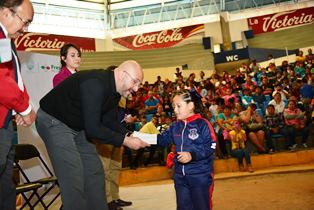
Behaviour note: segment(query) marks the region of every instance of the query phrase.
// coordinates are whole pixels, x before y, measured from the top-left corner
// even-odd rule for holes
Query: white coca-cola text
[[[136,35],[133,40],[132,45],[135,47],[140,47],[148,45],[165,43],[170,42],[174,42],[179,41],[183,39],[182,33],[178,33],[181,31],[181,28],[177,28],[172,30],[171,34],[168,34],[168,30],[164,30],[156,33],[144,35],[142,34]]]
[[[281,28],[289,27],[297,25],[305,24],[309,24],[314,22],[314,19],[312,14],[308,14],[302,13],[298,16],[296,15],[292,17],[288,17],[290,13],[294,13],[296,11],[290,11],[288,12],[278,13],[272,16],[266,17],[263,18],[264,22],[263,23],[263,31],[265,32],[269,31],[270,27],[272,29],[271,31],[275,31]]]

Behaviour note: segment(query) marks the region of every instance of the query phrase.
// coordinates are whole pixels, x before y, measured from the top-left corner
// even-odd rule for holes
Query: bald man
[[[0,55],[0,210],[15,210],[15,197],[16,199],[15,185],[12,179],[13,170],[14,152],[12,145],[12,141],[14,134],[12,123],[13,116],[17,124],[17,125],[30,126],[34,121],[36,116],[29,102],[29,97],[25,87],[21,78],[19,62],[14,44],[9,38],[15,38],[28,29],[29,25],[32,21],[34,13],[32,5],[29,0],[0,0],[0,42],[5,43],[9,46],[12,45],[6,53],[8,59],[3,60]]]
[[[70,76],[40,100],[40,108],[37,113],[36,126],[38,132],[45,144],[60,185],[63,205],[65,210],[101,210],[108,209],[104,189],[104,173],[103,168],[95,147],[91,140],[95,139],[101,143],[111,144],[116,147],[123,145],[133,149],[137,149],[145,147],[149,145],[138,138],[132,136],[132,134],[118,122],[118,104],[121,96],[127,97],[132,93],[137,91],[143,79],[143,71],[140,65],[135,61],[130,60],[124,62],[113,71],[105,70],[95,70],[81,71]]]

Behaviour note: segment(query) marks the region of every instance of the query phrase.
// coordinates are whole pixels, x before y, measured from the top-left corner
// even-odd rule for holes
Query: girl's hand
[[[177,158],[180,163],[187,163],[191,161],[192,159],[191,153],[189,152],[178,152],[178,154]]]

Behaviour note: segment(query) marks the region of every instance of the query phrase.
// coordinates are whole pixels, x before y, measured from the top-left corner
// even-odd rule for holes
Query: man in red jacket
[[[9,59],[0,61],[0,210],[15,210],[15,198],[16,194],[15,190],[15,186],[12,180],[14,155],[14,151],[12,145],[12,141],[14,133],[12,123],[12,116],[15,116],[16,125],[29,126],[34,122],[36,115],[29,103],[29,97],[25,87],[21,78],[20,69],[20,65],[14,44],[9,38],[16,38],[27,29],[33,18],[34,13],[32,3],[28,0],[2,0],[0,3],[0,42],[5,43],[4,45],[11,46],[11,50],[6,51],[2,50],[5,48],[0,49],[1,55]]]

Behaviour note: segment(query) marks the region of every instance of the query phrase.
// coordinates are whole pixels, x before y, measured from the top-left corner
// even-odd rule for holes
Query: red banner
[[[15,39],[15,43],[17,50],[24,51],[30,51],[37,50],[35,51],[44,50],[57,50],[59,51],[60,49],[64,44],[71,43],[75,45],[80,48],[82,52],[93,52],[96,50],[95,45],[95,39],[91,38],[87,38],[77,37],[58,35],[39,33],[32,33],[28,32]]]
[[[294,27],[299,25],[312,24],[314,21],[314,7],[310,7],[312,8],[308,8],[297,10],[289,11],[278,13],[262,16],[251,18],[248,19],[248,24],[252,29],[254,34],[256,34],[275,31],[285,29],[290,27]]]
[[[155,32],[141,34],[125,37],[113,39],[115,42],[123,46],[133,50],[140,50],[149,49],[164,48],[171,47],[178,44],[179,43],[185,39],[196,34],[203,32],[204,26],[203,24],[199,25],[196,25],[185,27],[166,30]]]

